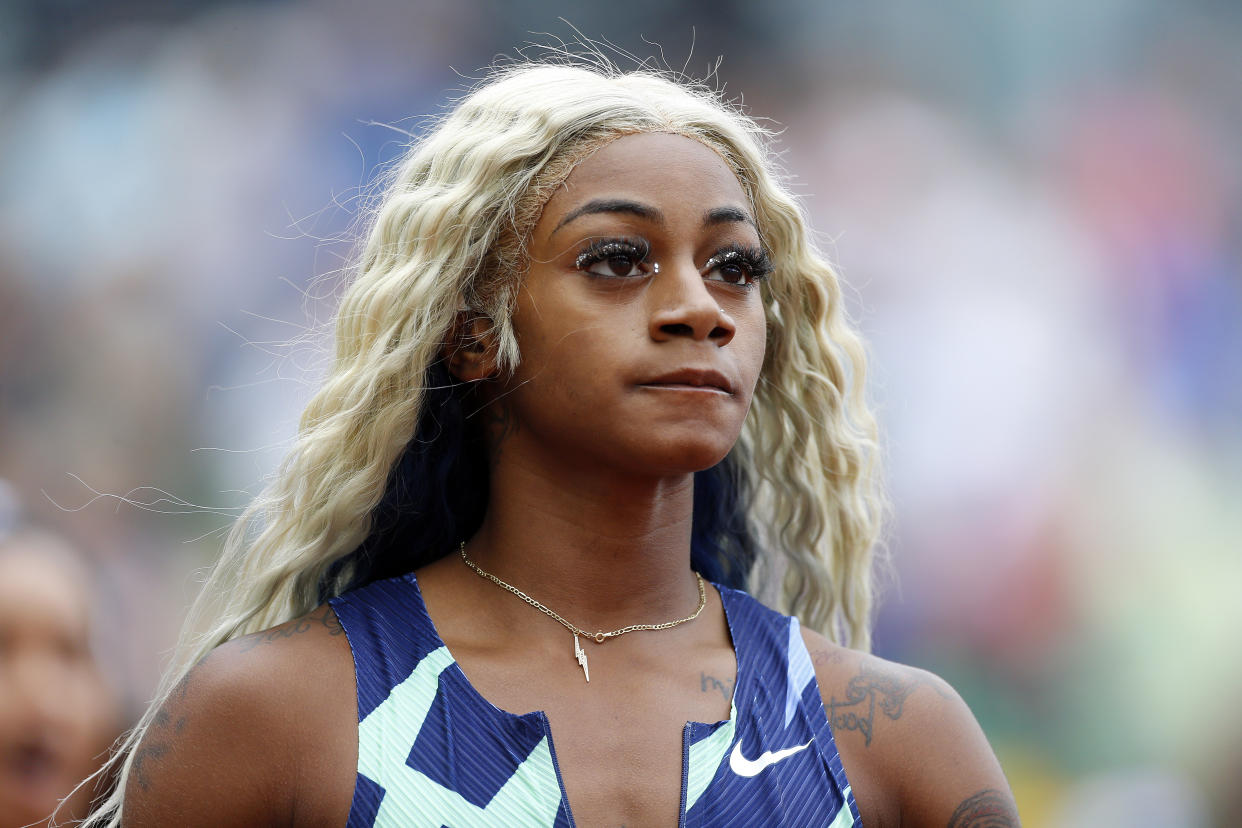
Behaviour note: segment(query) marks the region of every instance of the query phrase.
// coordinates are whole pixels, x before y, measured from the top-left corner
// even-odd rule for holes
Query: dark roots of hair
[[[489,501],[489,470],[483,434],[465,414],[472,404],[467,386],[453,378],[441,360],[427,370],[423,411],[414,435],[391,470],[383,498],[373,511],[370,533],[358,548],[335,563],[321,581],[321,600],[342,591],[406,573],[453,553],[482,523]],[[691,566],[709,581],[744,590],[757,553],[746,515],[750,497],[743,476],[738,474],[731,456],[717,465],[695,474]],[[341,573],[351,572],[345,584],[338,584]]]

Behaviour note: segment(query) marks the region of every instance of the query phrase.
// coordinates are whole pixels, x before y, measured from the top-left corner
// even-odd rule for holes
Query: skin
[[[738,437],[763,360],[765,332],[759,289],[735,283],[744,273],[714,264],[721,248],[760,244],[743,191],[728,166],[710,149],[681,135],[649,134],[622,137],[583,160],[548,202],[528,241],[532,263],[519,295],[514,321],[523,359],[514,377],[499,378],[484,329],[462,331],[465,345],[449,351],[450,368],[459,379],[473,383],[485,404],[492,477],[491,511],[467,547],[471,560],[590,630],[685,617],[698,605],[697,583],[689,567],[693,472],[720,461]],[[417,572],[428,611],[457,662],[482,696],[508,712],[546,711],[574,820],[581,826],[677,824],[679,796],[683,723],[727,719],[736,663],[719,597],[712,588],[700,618],[672,629],[631,634],[587,647],[592,681],[585,683],[566,629],[448,557]],[[351,654],[332,612],[323,606],[301,620],[220,646],[177,688],[139,749],[126,791],[125,825],[344,825],[355,782],[357,726]],[[932,675],[838,647],[817,634],[804,632],[845,765],[867,826],[1017,826],[1007,783],[974,718],[952,689]],[[640,238],[648,251],[643,261],[617,258],[583,264],[580,254],[596,240]],[[719,388],[687,384],[690,370],[717,372]]]
[[[72,554],[50,538],[30,534],[13,539],[0,552],[0,828],[48,824],[49,815],[83,778],[95,770],[118,726],[114,701],[98,670],[89,647],[89,595],[84,576],[72,562]],[[91,792],[84,788],[60,809],[60,820],[83,815]]]

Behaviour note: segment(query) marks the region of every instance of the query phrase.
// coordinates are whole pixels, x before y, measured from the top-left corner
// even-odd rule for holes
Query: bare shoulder
[[[954,688],[934,673],[838,646],[816,632],[802,630],[842,759],[866,826],[935,826],[939,828],[1006,828],[1020,825],[1012,795],[997,759],[969,707]]]
[[[356,761],[356,721],[352,658],[343,631],[330,607],[324,605],[304,616],[268,630],[231,641],[216,648],[184,677],[155,715],[135,753],[125,789],[124,825],[242,826],[344,824],[352,795]]]

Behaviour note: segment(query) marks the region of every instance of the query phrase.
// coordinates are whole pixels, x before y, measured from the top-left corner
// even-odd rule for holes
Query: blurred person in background
[[[1005,776],[968,708],[946,683],[925,672],[869,656],[872,552],[880,527],[875,424],[863,401],[863,349],[844,317],[837,278],[814,248],[798,206],[779,183],[763,130],[713,92],[646,71],[627,75],[602,66],[516,65],[497,71],[409,152],[382,201],[338,317],[335,367],[305,413],[299,438],[279,476],[240,519],[187,622],[181,659],[126,745],[117,791],[91,823],[129,826],[720,825],[1017,826]],[[786,615],[763,606],[744,589],[762,593]]]
[[[121,729],[116,697],[102,675],[91,648],[92,590],[89,572],[78,554],[66,542],[45,531],[19,527],[5,535],[0,529],[0,828],[53,824],[50,816],[62,798],[74,793],[57,812],[57,821],[86,816],[94,786],[74,787],[101,766],[109,744]]]

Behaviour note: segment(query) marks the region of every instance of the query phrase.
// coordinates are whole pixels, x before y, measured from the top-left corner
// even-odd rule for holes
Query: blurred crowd
[[[91,3],[61,0],[0,5],[0,472],[7,515],[0,542],[0,828],[38,820],[53,787],[65,792],[148,699],[202,568],[211,563],[230,519],[276,464],[324,358],[323,329],[352,247],[350,233],[377,171],[491,61],[526,44],[595,37],[623,68],[642,58],[712,79],[778,130],[784,165],[847,289],[871,350],[870,381],[884,433],[894,517],[887,544],[892,564],[878,620],[877,653],[942,673],[964,694],[999,752],[1028,827],[1242,825],[1242,657],[1242,154],[1242,6],[1216,2],[1020,0],[1010,3],[633,2],[580,8],[547,0]]]
[[[77,785],[96,770],[122,725],[115,687],[104,678],[92,640],[98,608],[88,560],[53,533],[20,523],[10,493],[0,487],[0,825],[10,828],[43,823],[66,796],[57,816],[64,820],[84,816],[96,791],[95,784]]]

